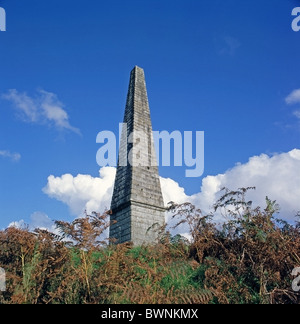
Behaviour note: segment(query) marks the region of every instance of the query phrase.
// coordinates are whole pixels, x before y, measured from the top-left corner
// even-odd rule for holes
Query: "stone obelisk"
[[[121,137],[119,153],[119,158],[111,206],[112,213],[111,218],[110,237],[118,244],[126,242],[132,242],[136,246],[144,244],[152,244],[156,242],[158,233],[157,229],[165,224],[165,211],[157,165],[153,139],[152,127],[144,73],[143,69],[136,66],[131,73],[123,126]]]

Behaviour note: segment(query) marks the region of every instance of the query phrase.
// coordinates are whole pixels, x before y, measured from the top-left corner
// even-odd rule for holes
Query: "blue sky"
[[[123,116],[130,72],[135,65],[143,67],[145,71],[153,126],[154,130],[205,131],[205,172],[202,178],[185,178],[185,167],[160,167],[161,176],[170,179],[170,192],[184,187],[186,196],[199,195],[207,182],[218,180],[220,185],[225,183],[218,175],[224,174],[228,185],[239,185],[240,169],[234,169],[236,173],[227,170],[246,165],[247,174],[255,173],[248,186],[272,182],[272,186],[284,190],[291,179],[297,180],[289,190],[298,195],[300,134],[300,64],[300,34],[291,29],[292,9],[300,5],[300,1],[276,0],[252,1],[184,0],[139,0],[83,1],[55,0],[50,2],[34,0],[26,1],[0,1],[7,14],[7,31],[0,34],[0,228],[21,219],[27,222],[38,212],[52,219],[72,219],[81,207],[91,199],[84,194],[84,187],[72,198],[62,175],[70,174],[74,179],[79,174],[86,175],[83,181],[94,181],[99,175],[99,167],[96,162],[96,154],[99,146],[96,142],[96,135],[103,130],[117,131]],[[281,197],[281,192],[264,187],[259,193]],[[47,181],[50,174],[57,180],[55,184]],[[80,207],[72,205],[77,196],[81,203]],[[255,161],[263,164],[259,172]],[[251,157],[257,157],[253,163],[248,163]],[[277,178],[277,184],[270,181],[272,177]],[[287,197],[282,205],[290,205]],[[289,211],[297,208],[291,203]],[[268,180],[263,178],[268,172]]]

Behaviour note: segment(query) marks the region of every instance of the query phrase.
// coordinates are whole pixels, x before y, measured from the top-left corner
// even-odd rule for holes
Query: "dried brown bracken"
[[[6,272],[7,292],[0,292],[0,303],[7,304],[110,304],[128,303],[135,304],[238,304],[245,303],[278,304],[300,304],[300,294],[292,290],[293,269],[300,266],[300,223],[290,224],[275,218],[278,208],[277,203],[266,198],[266,208],[253,208],[251,203],[246,200],[247,193],[251,188],[243,188],[236,191],[225,189],[222,197],[216,202],[214,214],[204,216],[201,211],[189,203],[178,205],[170,203],[169,210],[173,215],[173,229],[183,225],[188,225],[191,242],[178,235],[172,238],[167,225],[160,229],[158,243],[152,246],[134,247],[129,243],[114,246],[104,239],[109,225],[109,211],[103,214],[93,213],[71,222],[56,221],[60,236],[41,229],[31,231],[27,228],[20,229],[12,227],[0,232],[0,265]],[[221,224],[214,223],[215,215],[223,214],[225,221]]]

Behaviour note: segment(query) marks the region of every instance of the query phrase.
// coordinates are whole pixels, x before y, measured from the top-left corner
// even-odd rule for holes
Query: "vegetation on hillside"
[[[247,202],[245,198],[248,188],[233,192],[225,190],[223,197],[215,204],[215,213],[222,212],[227,220],[223,225],[214,224],[214,215],[202,215],[201,211],[189,203],[178,205],[171,203],[169,208],[178,227],[185,222],[190,227],[191,243],[180,236],[172,237],[166,229],[161,229],[159,242],[153,246],[133,247],[129,244],[111,245],[98,240],[109,225],[109,213],[102,215],[95,213],[76,220],[71,223],[56,221],[62,235],[58,236],[43,230],[37,229],[33,232],[12,227],[0,232],[0,267],[6,270],[7,288],[6,292],[0,292],[0,303],[7,304],[17,303],[38,304],[116,304],[122,303],[145,304],[209,304],[242,304],[246,303],[265,304],[300,304],[300,294],[292,290],[293,269],[300,266],[300,223],[290,224],[274,218],[278,211],[276,203],[267,198],[265,209],[253,208],[251,202]]]

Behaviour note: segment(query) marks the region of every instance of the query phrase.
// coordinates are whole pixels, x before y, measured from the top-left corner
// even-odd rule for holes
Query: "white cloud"
[[[72,214],[77,215],[81,215],[85,210],[89,213],[96,211],[103,211],[110,208],[111,201],[116,169],[112,167],[105,167],[100,169],[99,173],[99,177],[93,177],[89,175],[84,175],[80,174],[75,177],[70,174],[66,174],[59,177],[49,176],[47,185],[43,190],[49,197],[54,198],[68,205]]]
[[[60,177],[49,176],[47,185],[43,190],[48,196],[64,203],[70,208],[71,213],[77,216],[82,214],[86,210],[89,214],[93,211],[102,211],[110,208],[116,171],[116,168],[112,167],[102,167],[99,172],[99,177],[93,177],[89,175],[84,175],[80,174],[74,177],[70,174],[65,174]],[[164,200],[166,203],[173,201],[180,203],[187,202],[188,197],[184,192],[184,188],[181,188],[177,182],[169,178],[161,178],[161,184]]]
[[[295,104],[300,103],[300,89],[297,89],[293,91],[285,98],[286,103],[289,104]]]
[[[296,118],[300,119],[300,110],[297,110],[293,112],[293,114]]]
[[[210,176],[203,179],[200,193],[191,196],[191,201],[207,212],[213,204],[218,198],[218,191],[224,187],[235,190],[242,187],[256,187],[255,191],[249,192],[248,199],[253,201],[254,206],[265,206],[265,196],[277,201],[281,207],[281,217],[289,221],[294,221],[296,213],[300,210],[300,204],[299,200],[300,194],[300,150],[295,149],[287,153],[277,154],[271,157],[264,154],[250,158],[247,163],[237,165],[223,174],[215,176]]]
[[[166,178],[160,177],[162,191],[163,197],[165,204],[167,204],[172,201],[179,204],[183,203],[187,201],[189,197],[185,194],[184,188],[180,187],[178,183],[170,178]]]
[[[294,221],[294,217],[300,209],[300,150],[296,149],[287,153],[283,153],[270,156],[263,154],[259,156],[251,157],[247,163],[243,164],[239,164],[222,174],[214,176],[208,176],[203,179],[200,192],[190,196],[186,195],[185,190],[175,181],[171,179],[161,178],[161,184],[164,200],[166,204],[171,201],[181,203],[189,201],[197,206],[205,213],[209,213],[212,209],[213,205],[219,197],[220,191],[224,186],[234,190],[241,187],[246,187],[255,186],[257,190],[249,192],[248,199],[253,201],[254,206],[265,206],[265,197],[267,196],[273,200],[277,200],[281,207],[281,212],[280,217],[289,221]],[[88,212],[96,211],[101,212],[110,207],[110,205],[116,169],[111,167],[105,167],[100,170],[100,177],[93,177],[89,175],[78,175],[75,177],[70,174],[66,174],[59,177],[49,176],[47,185],[43,190],[47,195],[60,201],[68,205],[72,213],[77,216],[81,216],[84,210]],[[186,233],[188,229],[182,228],[182,233]],[[171,215],[167,215],[168,221]]]
[[[7,92],[7,93],[2,95],[2,98],[12,102],[20,115],[24,120],[32,122],[37,122],[39,118],[38,108],[36,103],[35,100],[26,95],[26,93],[19,93],[16,89],[12,89]]]
[[[241,187],[255,186],[257,190],[249,192],[247,198],[253,201],[254,206],[265,206],[265,196],[277,201],[281,207],[280,217],[291,222],[295,220],[294,216],[300,209],[300,149],[295,149],[287,153],[276,154],[272,156],[264,154],[252,157],[244,164],[239,164],[222,174],[214,176],[208,176],[203,179],[200,192],[190,196],[186,194],[184,189],[174,180],[161,177],[161,184],[164,200],[166,204],[170,201],[181,203],[189,201],[197,206],[205,213],[209,213],[220,194],[220,190],[224,187],[234,190]],[[49,197],[54,198],[68,205],[72,214],[77,217],[82,215],[85,209],[89,213],[93,211],[101,212],[109,208],[115,179],[116,169],[111,167],[100,168],[99,177],[95,177],[80,174],[74,177],[70,174],[66,174],[59,177],[49,176],[47,185],[43,190]],[[45,213],[36,212],[31,215],[29,229],[39,228],[46,229],[57,234],[54,224]],[[172,233],[175,234],[179,233],[189,236],[187,226],[183,226]],[[23,220],[11,223],[9,226],[23,227],[27,224]],[[171,215],[167,214],[165,219],[174,226],[174,221],[170,222]]]
[[[43,90],[39,90],[35,98],[30,97],[25,93],[21,93],[14,89],[10,89],[7,93],[2,95],[2,98],[10,101],[13,105],[19,116],[22,120],[27,122],[51,125],[60,130],[69,130],[78,134],[80,134],[80,130],[72,126],[69,121],[69,117],[67,113],[64,109],[63,103],[58,100],[57,96],[53,93],[48,92]]]
[[[20,229],[22,229],[26,227],[27,225],[23,219],[21,220],[12,222],[7,226],[10,227],[14,227]]]
[[[19,161],[21,159],[21,155],[18,153],[13,153],[9,151],[5,150],[0,150],[0,157],[8,158],[15,162]]]
[[[30,226],[34,229],[36,228],[48,230],[51,232],[57,232],[56,227],[54,223],[48,216],[48,215],[42,212],[35,212],[31,215],[30,220],[31,218]]]
[[[29,224],[25,224],[27,223],[23,220],[17,221],[10,223],[8,227],[15,227],[21,229],[28,227],[30,231],[31,230],[37,229],[37,228],[50,231],[50,232],[58,234],[58,231],[54,223],[45,213],[41,212],[35,212],[30,216],[30,220]]]

